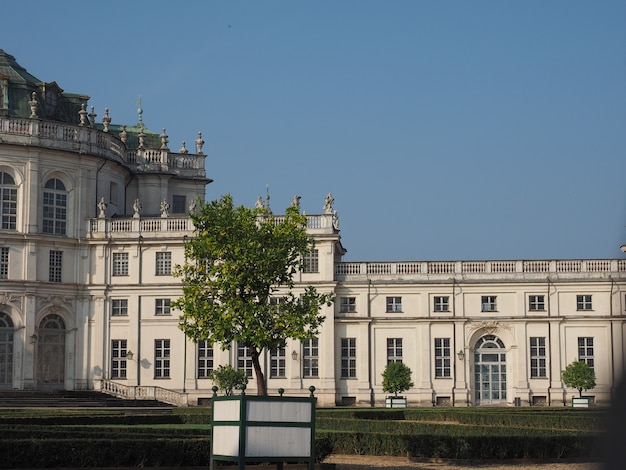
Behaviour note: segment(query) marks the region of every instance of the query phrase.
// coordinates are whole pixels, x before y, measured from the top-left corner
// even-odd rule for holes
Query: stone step
[[[24,390],[0,390],[0,408],[92,408],[155,408],[172,409],[174,406],[154,400],[127,400],[95,391],[46,391]]]

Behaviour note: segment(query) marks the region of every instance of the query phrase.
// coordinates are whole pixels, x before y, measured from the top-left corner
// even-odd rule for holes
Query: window
[[[171,275],[171,252],[156,252],[156,275],[161,276]]]
[[[529,298],[529,310],[532,311],[544,311],[545,309],[545,299],[544,295],[530,295]]]
[[[186,196],[182,195],[173,195],[172,202],[172,212],[175,213],[180,214],[187,213],[188,209],[186,201]]]
[[[584,362],[593,370],[594,368],[594,337],[578,337],[578,357],[579,361]]]
[[[170,315],[170,299],[168,298],[157,298],[155,301],[155,315]]]
[[[43,233],[58,235],[66,235],[67,204],[67,193],[63,182],[56,177],[47,181],[44,188],[43,197]]]
[[[17,210],[17,187],[13,178],[9,173],[4,172],[0,172],[0,228],[3,230],[16,230]]]
[[[481,306],[482,304],[481,311],[485,312],[496,311],[497,311],[496,296],[482,296],[481,299]]]
[[[435,296],[434,299],[434,311],[437,312],[448,312],[449,310],[449,297],[447,296]]]
[[[402,344],[402,338],[387,338],[387,364],[394,362],[402,362],[403,353]]]
[[[546,337],[530,337],[530,374],[531,378],[544,378],[547,376],[546,361]]]
[[[402,298],[400,297],[386,297],[386,312],[402,312]]]
[[[319,267],[318,250],[314,249],[307,254],[303,257],[303,273],[315,273],[319,272]]]
[[[340,312],[343,313],[356,312],[356,298],[354,297],[341,297],[340,300]]]
[[[111,379],[126,378],[127,376],[127,361],[126,357],[127,351],[127,340],[112,340],[111,345]]]
[[[435,338],[434,341],[435,376],[435,378],[446,378],[451,377],[451,357],[450,338]]]
[[[319,372],[318,369],[319,357],[319,353],[318,338],[313,338],[302,342],[303,359],[303,377],[318,377]]]
[[[154,363],[155,378],[170,378],[170,339],[156,339],[155,342],[155,365]]]
[[[271,351],[270,356],[270,378],[276,378],[285,377],[285,368],[286,360],[285,362],[286,355],[284,347],[280,347]]]
[[[592,296],[590,295],[577,295],[577,310],[582,311],[592,310]]]
[[[197,374],[198,378],[209,378],[210,374],[213,370],[214,362],[214,351],[212,345],[206,341],[199,340],[197,345],[198,355]]]
[[[128,253],[116,252],[118,253],[113,253],[113,261],[112,276],[128,276]]]
[[[128,299],[112,299],[111,310],[111,316],[128,316]]]
[[[115,182],[111,181],[110,183],[109,192],[109,200],[112,205],[118,205],[118,184]]]
[[[49,256],[49,281],[58,283],[62,282],[62,258],[63,252],[51,250]]]
[[[341,338],[341,378],[356,378],[356,338]]]
[[[0,279],[8,279],[9,259],[9,247],[2,247],[0,250]]]
[[[240,342],[238,342],[237,347],[237,369],[245,371],[247,377],[252,377],[252,373],[253,367],[252,362],[252,358],[248,347],[244,345]]]

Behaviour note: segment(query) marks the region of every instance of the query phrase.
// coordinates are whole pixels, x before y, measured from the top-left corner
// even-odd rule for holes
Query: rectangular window
[[[530,295],[529,298],[529,310],[532,311],[544,311],[545,309],[545,299],[544,295]]]
[[[128,253],[120,252],[116,252],[118,253],[113,253],[113,263],[112,276],[128,276]]]
[[[155,342],[155,365],[154,363],[155,378],[170,378],[170,356],[171,352],[170,347],[170,339],[156,339]]]
[[[356,298],[354,297],[341,297],[340,300],[340,311],[341,313],[345,313],[356,312]]]
[[[547,376],[546,359],[546,337],[530,337],[530,374],[531,378],[544,378]]]
[[[58,283],[62,282],[62,258],[63,252],[51,250],[49,256],[49,281]]]
[[[275,349],[270,352],[270,378],[280,378],[285,377],[286,351],[284,347],[280,347]]]
[[[402,297],[386,297],[386,312],[402,312]]]
[[[188,208],[186,202],[186,196],[182,195],[173,195],[172,204],[172,212],[176,214],[183,214],[188,212]]]
[[[170,299],[168,298],[159,298],[155,300],[155,315],[170,315]]]
[[[449,297],[447,296],[435,296],[434,299],[434,311],[437,312],[448,312],[449,310]]]
[[[111,299],[111,316],[128,316],[128,299]]]
[[[577,310],[582,311],[592,310],[592,296],[590,295],[577,295]]]
[[[341,338],[341,378],[356,378],[356,338]]]
[[[109,192],[109,198],[110,204],[114,205],[118,205],[118,184],[115,182],[111,181],[110,183]]]
[[[213,371],[214,361],[214,352],[213,348],[211,344],[205,341],[200,340],[197,344],[198,358],[197,370],[197,374],[198,378],[209,378],[210,373]]]
[[[578,360],[586,363],[593,371],[594,367],[594,337],[578,337]]]
[[[496,301],[497,297],[495,296],[482,296],[481,299],[481,310],[482,312],[486,312],[497,311],[497,305]]]
[[[111,379],[123,379],[127,377],[127,361],[126,357],[127,349],[127,340],[111,340]]]
[[[156,252],[156,276],[166,276],[171,274],[171,252]]]
[[[319,360],[319,351],[318,338],[302,341],[302,351],[303,377],[318,377],[319,372],[318,368]]]
[[[0,228],[3,230],[16,230],[17,210],[17,188],[11,187],[14,183],[11,177],[11,185],[6,184],[6,177],[10,177],[7,173],[0,172],[0,216],[1,224]]]
[[[317,249],[313,249],[303,257],[303,273],[319,273],[319,264],[318,251]]]
[[[403,342],[402,338],[387,338],[387,364],[394,362],[402,362],[403,354],[403,346],[402,342]]]
[[[237,369],[245,371],[246,377],[252,377],[253,368],[252,359],[249,348],[239,341],[237,344]]]
[[[435,376],[435,378],[446,378],[451,377],[451,355],[450,338],[435,338],[434,341]]]
[[[9,265],[9,247],[2,247],[0,250],[0,279],[8,279]]]

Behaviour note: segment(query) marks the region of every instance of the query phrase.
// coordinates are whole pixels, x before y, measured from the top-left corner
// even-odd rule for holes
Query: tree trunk
[[[260,396],[267,396],[267,389],[263,372],[261,368],[259,359],[260,355],[260,351],[255,348],[251,348],[251,356],[256,378],[257,384],[257,394]]]

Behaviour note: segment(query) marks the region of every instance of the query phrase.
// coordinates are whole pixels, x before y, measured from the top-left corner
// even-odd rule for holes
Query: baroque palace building
[[[85,95],[67,93],[55,82],[44,82],[31,75],[9,55],[0,49],[0,389],[99,390],[128,397],[154,397],[179,405],[202,403],[213,394],[209,371],[224,363],[245,370],[251,376],[249,390],[255,390],[250,358],[244,346],[234,344],[227,348],[188,341],[178,327],[178,316],[169,303],[181,295],[180,280],[172,276],[173,267],[184,262],[183,242],[194,233],[189,214],[211,180],[206,176],[202,134],[194,142],[195,152],[169,149],[167,132],[156,133],[145,128],[140,109],[138,123],[126,126],[114,125],[107,109],[99,122]],[[626,322],[626,259],[373,262],[344,262],[337,217],[330,194],[317,215],[308,215],[308,229],[317,241],[296,286],[314,285],[321,292],[335,292],[336,304],[323,310],[326,320],[318,339],[288,342],[286,347],[265,353],[262,361],[271,394],[282,388],[287,395],[307,395],[312,384],[320,406],[383,404],[382,374],[388,362],[402,360],[413,372],[414,387],[404,393],[410,406],[546,405],[568,407],[578,392],[563,385],[560,372],[572,361],[585,360],[596,372],[597,387],[587,393],[598,404],[608,404],[625,368]]]

